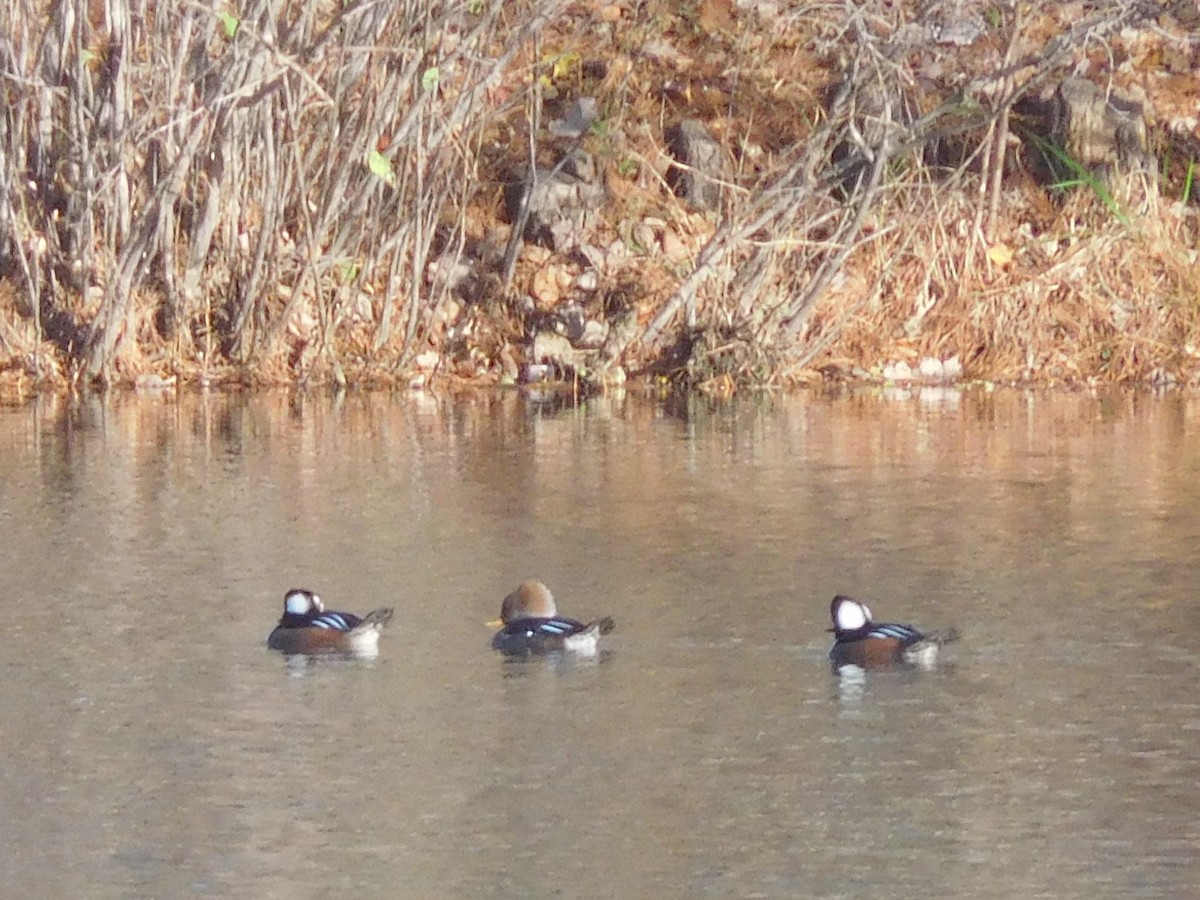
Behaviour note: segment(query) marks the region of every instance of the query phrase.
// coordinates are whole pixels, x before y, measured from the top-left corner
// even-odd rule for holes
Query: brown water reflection
[[[0,836],[5,896],[668,896],[1179,897],[1199,888],[1195,786],[1200,769],[1195,548],[1200,531],[1200,456],[1194,400],[1179,395],[873,394],[673,405],[619,396],[564,410],[514,393],[442,399],[422,396],[115,398],[0,410],[0,553],[8,612],[0,674],[0,801],[8,816]],[[880,617],[959,627],[965,635],[939,671],[836,679],[826,663],[828,598],[840,590],[868,597]],[[548,581],[568,616],[614,615],[619,627],[599,661],[509,663],[487,649],[502,594],[530,575]],[[336,609],[398,608],[376,661],[291,664],[262,647],[287,586],[313,586]]]

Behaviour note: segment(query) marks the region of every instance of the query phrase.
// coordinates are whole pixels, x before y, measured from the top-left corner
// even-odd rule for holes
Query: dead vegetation
[[[556,362],[598,381],[640,372],[719,390],[839,377],[883,377],[889,363],[954,359],[970,379],[1200,383],[1200,277],[1196,191],[1200,49],[1187,4],[1080,2],[1035,6],[947,0],[933,3],[668,2],[287,2],[258,0],[223,7],[154,0],[13,0],[0,11],[0,376],[11,392],[100,381],[404,384],[445,377],[486,382],[519,378],[530,363]],[[589,207],[517,232],[523,193],[542,183],[577,196],[586,182]],[[715,137],[712,172],[695,172],[671,154],[678,132]],[[713,211],[676,196],[687,180],[720,187]],[[572,345],[547,361],[534,347]],[[537,210],[544,217],[571,201],[554,199]]]

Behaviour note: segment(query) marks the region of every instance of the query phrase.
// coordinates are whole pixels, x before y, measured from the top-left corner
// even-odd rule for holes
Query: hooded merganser
[[[598,637],[613,630],[615,622],[608,616],[585,624],[575,620],[558,616],[553,594],[542,582],[527,579],[503,599],[500,620],[489,624],[503,626],[493,638],[492,647],[508,655],[525,655],[566,651],[583,655],[595,655],[598,651]]]
[[[925,633],[911,625],[873,622],[869,606],[848,596],[837,595],[830,604],[835,642],[829,653],[835,667],[854,665],[865,669],[882,668],[901,662],[927,668],[934,664],[940,645],[957,639],[957,632]]]
[[[326,652],[335,652],[358,656],[371,657],[377,655],[380,630],[393,616],[393,608],[379,608],[362,617],[343,612],[327,611],[318,595],[307,589],[293,589],[286,592],[284,613],[267,640],[268,647],[289,654],[312,654]]]

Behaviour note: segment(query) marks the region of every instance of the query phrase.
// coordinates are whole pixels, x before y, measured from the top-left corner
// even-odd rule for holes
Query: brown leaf
[[[733,11],[733,0],[701,0],[698,12],[698,21],[701,28],[708,33],[728,33],[734,29],[735,21]]]

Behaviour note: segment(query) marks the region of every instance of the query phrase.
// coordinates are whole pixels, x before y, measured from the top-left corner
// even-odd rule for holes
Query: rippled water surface
[[[1200,893],[1200,656],[1200,442],[1197,401],[1178,396],[893,395],[674,403],[615,396],[566,409],[511,393],[453,399],[418,396],[113,398],[0,410],[0,557],[5,615],[0,663],[0,895],[18,897],[1054,897],[1183,897]],[[838,591],[868,598],[878,617],[962,630],[940,669],[837,677],[828,666],[828,599]],[[598,661],[505,662],[487,647],[501,596],[531,575],[551,584],[569,616],[613,615],[618,627]],[[333,609],[397,608],[376,660],[291,663],[263,646],[288,586],[316,588]]]

